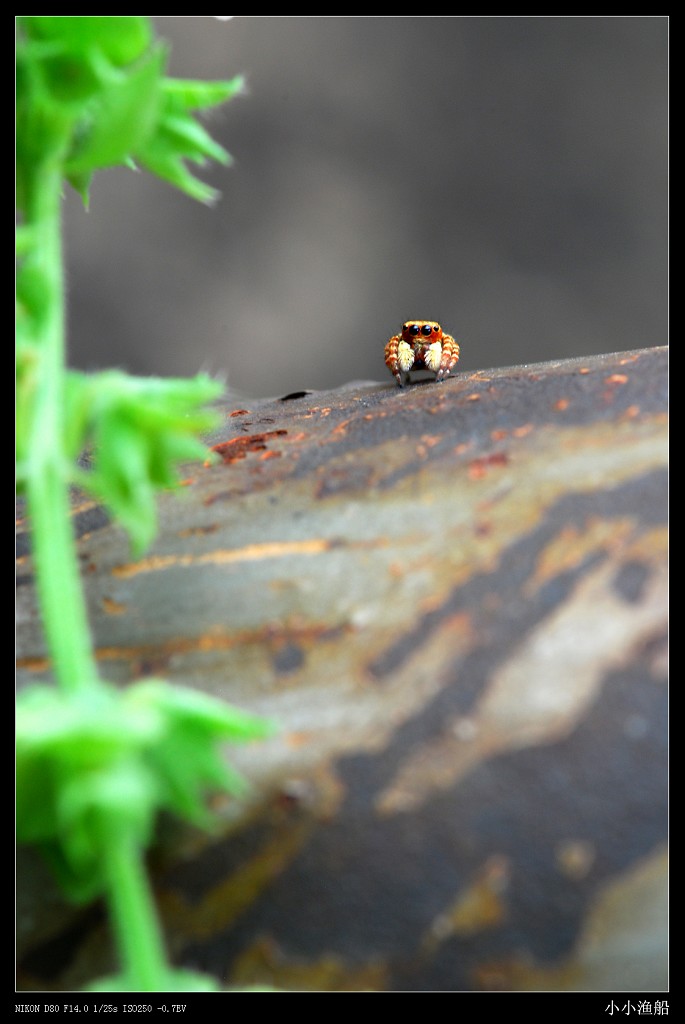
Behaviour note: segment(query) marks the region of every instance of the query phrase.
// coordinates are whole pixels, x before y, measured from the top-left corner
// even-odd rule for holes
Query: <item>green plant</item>
[[[138,379],[116,372],[87,375],[66,370],[60,203],[65,180],[87,201],[94,171],[115,165],[142,166],[200,201],[211,202],[216,193],[193,175],[184,162],[228,161],[229,157],[195,118],[192,112],[227,101],[242,89],[242,80],[208,83],[165,78],[166,48],[154,40],[149,20],[143,17],[29,16],[17,20],[17,205],[21,220],[17,235],[17,480],[26,497],[31,526],[38,600],[57,687],[36,686],[19,693],[17,713],[17,831],[19,840],[38,844],[51,861],[68,895],[77,901],[105,895],[123,968],[119,975],[95,984],[102,989],[165,991],[211,988],[211,980],[168,967],[142,859],[158,809],[166,808],[195,823],[206,824],[204,789],[216,785],[240,793],[242,780],[224,764],[216,744],[266,735],[271,725],[196,692],[151,679],[120,691],[100,678],[93,653],[69,516],[68,489],[74,483],[103,501],[127,530],[135,553],[151,542],[156,528],[155,491],[175,483],[177,462],[207,456],[197,435],[215,421],[203,406],[220,392],[220,384],[203,375],[190,380]],[[76,457],[89,445],[94,453],[91,469],[80,468]]]

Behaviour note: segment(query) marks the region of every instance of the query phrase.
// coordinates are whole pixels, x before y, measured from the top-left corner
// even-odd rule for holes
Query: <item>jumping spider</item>
[[[433,321],[417,320],[408,320],[403,325],[401,333],[390,338],[385,347],[385,363],[401,387],[409,380],[409,370],[425,369],[436,374],[436,380],[440,381],[449,375],[459,359],[460,347],[453,337],[444,333],[439,323]]]

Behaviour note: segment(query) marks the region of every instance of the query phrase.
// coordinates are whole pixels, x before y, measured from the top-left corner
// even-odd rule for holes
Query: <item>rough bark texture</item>
[[[209,838],[163,823],[151,866],[173,961],[210,972],[226,984],[270,983],[287,988],[348,990],[509,989],[661,990],[666,986],[666,350],[650,350],[458,375],[441,384],[362,384],[226,409],[217,466],[191,468],[183,493],[161,498],[159,539],[141,560],[131,561],[125,538],[100,509],[76,498],[73,511],[97,654],[104,676],[121,684],[151,674],[196,687],[278,720],[279,735],[229,755],[253,783],[246,803],[217,802],[222,828]],[[20,853],[20,988],[74,988],[113,966],[102,910],[64,907],[36,856]],[[18,564],[19,684],[49,677],[34,601],[30,553]]]

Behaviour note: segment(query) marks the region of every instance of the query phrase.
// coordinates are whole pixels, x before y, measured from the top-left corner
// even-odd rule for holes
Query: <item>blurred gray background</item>
[[[326,388],[365,378],[393,383],[383,363],[383,345],[406,318],[438,319],[462,343],[461,369],[469,370],[664,344],[667,339],[667,17],[237,17],[230,21],[188,16],[153,18],[157,32],[171,43],[170,75],[211,79],[246,75],[248,94],[211,113],[208,128],[234,156],[233,166],[200,173],[224,193],[215,208],[205,208],[147,174],[115,169],[96,175],[88,213],[74,193],[65,197],[71,364],[88,370],[115,365],[140,374],[189,375],[201,369],[227,376],[229,386],[249,396],[275,396],[303,388]]]

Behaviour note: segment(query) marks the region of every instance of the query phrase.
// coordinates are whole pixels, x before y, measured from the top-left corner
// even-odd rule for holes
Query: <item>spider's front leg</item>
[[[403,374],[407,374],[413,365],[415,357],[414,352],[410,345],[402,339],[401,335],[396,335],[389,340],[385,347],[385,361],[386,365],[397,381],[400,387],[403,387]]]
[[[458,361],[460,352],[460,346],[451,335],[443,335],[442,342],[442,351],[436,379],[439,381],[448,376]]]

